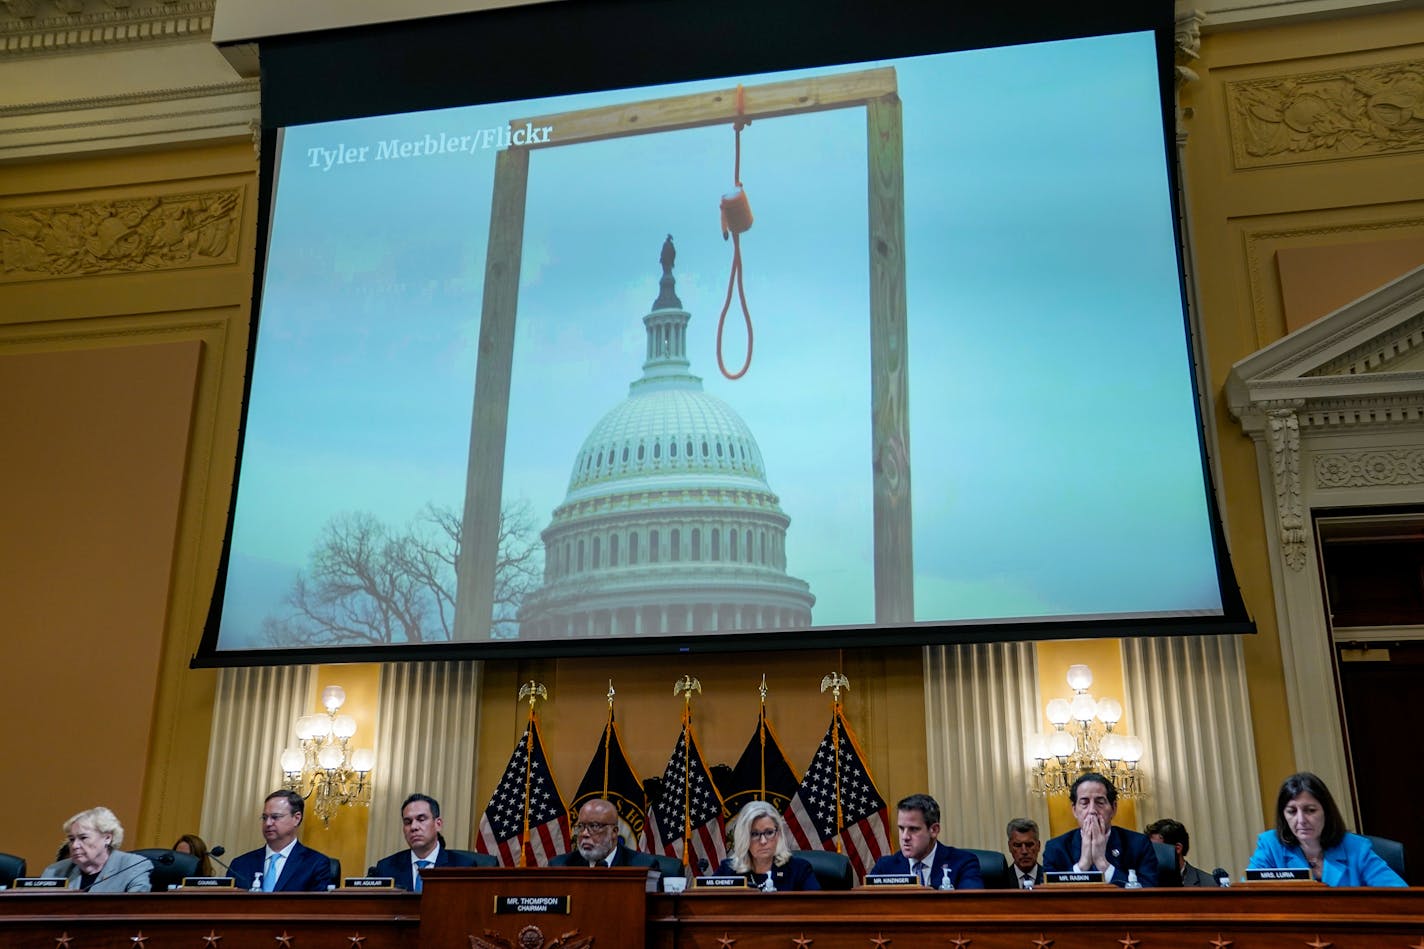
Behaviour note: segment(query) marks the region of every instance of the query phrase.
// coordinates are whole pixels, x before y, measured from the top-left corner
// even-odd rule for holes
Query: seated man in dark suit
[[[871,870],[871,875],[892,874],[915,874],[924,885],[939,889],[984,889],[978,858],[974,854],[936,841],[940,828],[940,807],[933,797],[923,794],[914,794],[897,803],[897,824],[900,847],[899,852],[880,858]]]
[[[1034,885],[1043,883],[1043,867],[1038,861],[1041,847],[1039,829],[1036,822],[1028,818],[1014,818],[1007,824],[1007,842],[1014,884],[1020,889],[1031,889]]]
[[[573,828],[576,850],[553,857],[549,862],[549,866],[572,867],[606,867],[617,866],[650,867],[656,865],[651,855],[632,850],[621,842],[618,832],[619,825],[616,807],[607,800],[595,798],[585,802],[578,811],[578,819]]]
[[[1189,835],[1184,825],[1180,822],[1170,818],[1163,818],[1147,826],[1145,832],[1151,841],[1164,843],[1175,848],[1178,869],[1182,886],[1207,887],[1219,887],[1219,883],[1215,877],[1188,863],[1186,859],[1190,844]]]
[[[380,877],[392,877],[397,887],[417,893],[422,891],[421,871],[433,867],[473,865],[472,859],[462,854],[453,854],[447,850],[440,832],[443,826],[439,803],[431,796],[413,792],[403,803],[401,813],[403,834],[409,848],[382,858],[375,866],[373,874]]]
[[[324,891],[336,881],[331,879],[330,859],[325,855],[302,845],[296,837],[304,816],[304,799],[291,790],[280,790],[268,795],[264,803],[262,830],[267,846],[240,855],[231,862],[228,875],[237,881],[236,886],[265,892]]]
[[[1151,841],[1144,834],[1114,826],[1110,823],[1117,812],[1117,792],[1110,780],[1102,774],[1091,772],[1079,776],[1070,790],[1073,814],[1079,822],[1079,828],[1050,839],[1045,847],[1043,863],[1045,871],[1102,871],[1104,881],[1125,887],[1132,870],[1141,887],[1156,886],[1158,865]]]

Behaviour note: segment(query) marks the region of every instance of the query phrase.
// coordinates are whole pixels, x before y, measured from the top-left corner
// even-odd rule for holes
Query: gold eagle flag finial
[[[823,693],[830,689],[833,693],[833,698],[836,704],[839,704],[842,690],[849,691],[850,687],[849,679],[840,673],[834,671],[822,678],[820,690]]]
[[[702,691],[702,685],[698,679],[689,675],[684,675],[684,677],[676,681],[673,690],[675,696],[680,694],[684,696],[685,706],[690,709],[690,705],[694,691],[700,694]]]
[[[548,691],[544,684],[536,682],[532,679],[520,687],[518,694],[518,701],[528,700],[531,715],[534,711],[536,700],[548,701]]]

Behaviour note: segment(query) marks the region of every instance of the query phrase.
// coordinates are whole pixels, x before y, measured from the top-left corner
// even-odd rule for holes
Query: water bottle
[[[1141,888],[1142,884],[1138,881],[1136,871],[1135,869],[1128,869],[1128,877],[1124,888],[1131,889]]]
[[[254,892],[258,892],[262,891],[262,875],[260,871],[254,873],[254,877],[252,883],[249,889]]]
[[[938,889],[942,891],[949,891],[954,889],[951,877],[951,872],[950,867],[946,865],[942,869],[942,877]]]

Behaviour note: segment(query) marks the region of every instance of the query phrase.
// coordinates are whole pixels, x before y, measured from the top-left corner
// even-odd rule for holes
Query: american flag
[[[502,867],[546,865],[553,856],[568,851],[570,830],[566,807],[557,788],[547,762],[536,719],[531,715],[530,720],[514,751],[497,787],[480,820],[476,851],[498,856]]]
[[[785,814],[789,831],[800,849],[834,849],[837,836],[859,879],[863,878],[877,859],[891,852],[887,803],[879,794],[864,762],[864,757],[837,704],[830,725]]]
[[[653,847],[664,854],[681,858],[699,873],[713,871],[726,855],[725,830],[722,815],[722,800],[698,748],[690,720],[685,716],[681,733],[663,776],[662,794],[653,805],[649,820]],[[684,841],[691,829],[691,852],[686,851]]]

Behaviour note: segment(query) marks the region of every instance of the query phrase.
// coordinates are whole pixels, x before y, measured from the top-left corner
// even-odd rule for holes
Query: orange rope
[[[718,367],[725,378],[734,381],[745,375],[752,360],[754,337],[753,327],[743,285],[743,267],[738,231],[731,231],[731,238],[734,250],[728,286],[718,323],[716,338],[716,351]],[[745,361],[736,373],[729,371],[724,360],[723,349],[723,336],[727,314],[729,310],[734,284],[739,298],[747,334],[747,345]],[[745,112],[745,98],[743,86],[737,85],[736,104],[738,118],[734,123],[735,146],[734,151],[734,184],[737,189],[743,188],[740,176],[740,141],[742,129],[748,124],[742,117]]]

